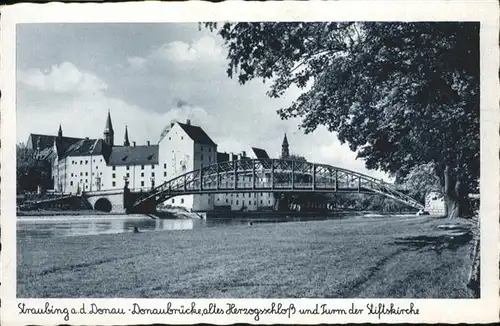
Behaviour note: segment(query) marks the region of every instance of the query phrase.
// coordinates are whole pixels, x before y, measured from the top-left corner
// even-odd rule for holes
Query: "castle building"
[[[124,146],[114,145],[114,131],[110,113],[108,112],[102,139],[64,137],[62,128],[60,125],[57,136],[33,134],[29,136],[27,147],[33,150],[38,159],[49,160],[52,166],[51,170],[53,183],[55,192],[74,194],[86,191],[95,191],[115,189],[121,189],[127,184],[132,191],[146,191],[166,180],[166,173],[160,169],[158,159],[158,145],[151,145],[149,140],[146,145],[136,146],[135,142],[130,146],[127,127],[125,133]]]
[[[145,192],[169,180],[198,169],[220,162],[241,159],[252,159],[243,152],[237,155],[217,152],[217,145],[201,127],[192,125],[190,119],[183,123],[173,120],[163,132],[158,144],[151,144],[149,140],[143,145],[137,145],[135,141],[130,142],[128,126],[125,126],[123,145],[115,144],[114,130],[110,113],[108,110],[102,138],[77,138],[64,136],[61,124],[56,135],[29,134],[27,147],[33,151],[38,159],[50,162],[54,191],[59,193],[74,194],[85,192],[123,189],[125,185],[133,192]],[[189,211],[210,211],[215,209],[238,210],[268,210],[273,209],[275,202],[274,194],[268,192],[248,193],[202,194],[178,196],[166,200],[163,204],[173,207],[181,207]],[[254,158],[270,158],[264,149],[251,148]],[[253,183],[252,176],[240,176],[237,181],[240,187]],[[270,182],[270,174],[255,180],[256,185],[264,185]],[[282,156],[288,155],[288,142],[285,135],[282,146]],[[235,180],[222,180],[227,186],[233,187]]]

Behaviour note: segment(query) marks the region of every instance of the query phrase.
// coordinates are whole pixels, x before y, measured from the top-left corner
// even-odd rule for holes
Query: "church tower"
[[[61,124],[60,123],[57,136],[58,138],[62,138],[63,135],[62,130]]]
[[[104,135],[104,140],[108,145],[113,146],[114,144],[114,132],[111,120],[110,112],[108,109],[108,114],[107,118],[103,135]]]
[[[126,125],[125,130],[125,135],[124,142],[124,146],[130,146],[130,144],[128,134],[128,129]]]
[[[282,144],[282,148],[281,157],[282,159],[286,159],[289,158],[289,145],[287,139],[286,134],[285,132],[284,138]]]

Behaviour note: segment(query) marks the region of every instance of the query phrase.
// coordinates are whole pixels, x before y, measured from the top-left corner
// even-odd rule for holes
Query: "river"
[[[310,220],[310,217],[302,217],[254,219],[211,219],[207,220],[195,219],[154,219],[150,217],[142,215],[100,215],[70,216],[60,215],[62,216],[26,216],[18,217],[17,222],[17,239],[66,237],[91,235],[125,233],[133,231],[136,226],[140,232],[176,230],[188,230],[197,228],[218,227],[223,227],[241,225],[247,225],[250,223],[268,223],[289,222]],[[351,213],[337,218],[358,218],[381,217],[381,215],[375,214],[371,214],[363,215],[359,213]],[[322,219],[327,219],[327,217],[316,217],[315,220]]]

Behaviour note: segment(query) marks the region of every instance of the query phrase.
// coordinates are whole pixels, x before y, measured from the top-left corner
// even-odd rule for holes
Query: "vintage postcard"
[[[19,5],[3,8],[1,24],[1,324],[184,324],[201,323],[224,324],[319,323],[496,322],[499,317],[499,95],[498,4],[494,1],[362,1],[282,2],[74,4]]]

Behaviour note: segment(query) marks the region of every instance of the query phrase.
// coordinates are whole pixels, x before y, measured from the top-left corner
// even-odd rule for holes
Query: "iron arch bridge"
[[[242,159],[233,161],[222,162],[191,171],[170,180],[135,199],[131,209],[137,210],[143,205],[157,205],[172,197],[183,195],[252,192],[301,193],[364,193],[379,194],[418,209],[425,208],[422,204],[409,196],[396,189],[393,185],[363,174],[333,166],[302,161],[277,159]]]

